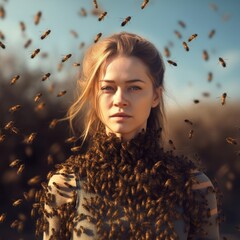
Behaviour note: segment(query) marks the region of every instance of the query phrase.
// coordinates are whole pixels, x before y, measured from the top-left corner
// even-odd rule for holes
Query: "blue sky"
[[[102,32],[103,37],[119,31],[128,31],[142,35],[154,43],[159,50],[163,54],[166,67],[165,83],[167,104],[171,108],[192,105],[195,98],[199,99],[200,103],[209,101],[216,102],[221,101],[216,97],[220,97],[223,92],[227,92],[230,102],[240,101],[240,30],[238,26],[240,19],[240,1],[236,0],[203,1],[181,0],[150,0],[145,9],[141,9],[142,0],[98,0],[99,7],[108,13],[104,20],[100,22],[91,13],[93,6],[93,0],[0,0],[0,6],[5,7],[6,17],[0,20],[0,30],[5,34],[5,40],[1,40],[6,46],[6,50],[0,49],[0,60],[5,59],[10,53],[14,54],[30,68],[52,73],[52,79],[59,79],[63,76],[77,74],[71,63],[80,61],[85,48],[79,49],[80,42],[85,42],[87,48],[92,43],[97,33]],[[73,54],[61,75],[57,71],[57,65],[64,55],[69,53]],[[171,54],[170,59],[178,63],[177,67],[171,66],[167,63],[167,59],[163,53],[164,47],[169,45],[169,41],[174,45],[169,47]],[[40,48],[42,52],[47,52],[49,57],[45,59],[39,58],[31,59],[30,55],[35,48]],[[199,34],[197,38],[189,43],[190,51],[186,52],[182,45],[182,41],[187,41],[190,35],[195,33]],[[38,26],[34,24],[34,16],[38,11],[42,11],[42,18]],[[40,40],[41,33],[51,28],[51,34],[44,40]],[[124,27],[120,26],[123,19],[128,16],[132,16],[131,21]],[[227,62],[227,67],[223,68],[217,61],[220,56]],[[202,50],[207,50],[209,54],[209,61],[203,61]],[[22,47],[29,37],[33,42],[27,50]],[[26,24],[26,32],[22,33],[19,26],[20,20]],[[79,15],[81,7],[87,10],[87,16],[83,17]],[[213,72],[213,80],[209,83],[207,79],[208,72]],[[216,32],[213,38],[209,39],[208,34],[214,28]],[[175,29],[182,34],[182,39],[178,39],[174,33]],[[75,39],[70,33],[72,29],[80,35]],[[210,98],[204,98],[201,92],[210,92]],[[178,23],[179,19],[186,24],[186,28],[182,28]],[[215,4],[217,10],[212,9]]]

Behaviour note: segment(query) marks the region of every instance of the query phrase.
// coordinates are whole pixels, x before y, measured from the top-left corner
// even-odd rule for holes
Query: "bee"
[[[186,42],[184,40],[183,43],[182,43],[185,50],[188,51],[189,51],[189,48]]]
[[[6,135],[2,134],[0,134],[0,143],[4,142],[4,141],[6,137]]]
[[[29,38],[24,45],[24,48],[28,48],[32,42],[31,38],[30,40]]]
[[[22,199],[17,199],[19,200],[14,201],[12,205],[15,207],[21,205],[23,201]]]
[[[223,65],[221,66],[226,67],[226,63],[223,58],[219,57],[219,62]]]
[[[19,135],[20,134],[20,130],[18,128],[14,127],[12,127],[11,130],[13,133]]]
[[[149,2],[149,0],[144,0],[141,5],[141,9],[144,9]]]
[[[201,94],[205,97],[210,97],[210,93],[208,92],[204,92]]]
[[[193,130],[192,128],[189,132],[188,137],[190,139],[192,139],[194,131]]]
[[[14,105],[16,106],[12,106],[9,110],[9,112],[13,113],[17,111],[21,108],[21,105]]]
[[[185,29],[186,25],[183,21],[179,20],[178,23],[183,29],[184,27]]]
[[[72,147],[71,150],[73,152],[77,152],[81,150],[83,148],[80,146],[76,146],[78,147]]]
[[[51,32],[50,28],[49,30],[45,31],[41,36],[40,39],[41,37],[41,40],[45,39]]]
[[[202,55],[204,60],[206,61],[209,60],[209,56],[207,51],[205,50],[203,50],[203,55]]]
[[[79,46],[80,49],[82,49],[85,45],[84,41],[83,43],[82,41]]]
[[[32,186],[38,184],[41,180],[41,176],[36,176],[34,177],[30,179],[29,179],[27,183],[28,183],[28,185]]]
[[[38,25],[42,16],[42,12],[40,11],[38,12],[37,12],[34,18],[34,21],[35,25]]]
[[[5,11],[6,10],[2,7],[4,6],[0,6],[0,18],[4,19],[6,14]]]
[[[74,137],[67,138],[65,141],[65,143],[73,143],[77,141],[77,138],[73,136]]]
[[[193,122],[187,119],[185,119],[184,122],[186,122],[188,124],[193,125]]]
[[[81,65],[81,64],[76,62],[72,64],[74,65],[72,66],[77,67]]]
[[[51,73],[46,73],[42,78],[41,80],[44,81],[48,79],[51,75]]]
[[[94,40],[94,44],[95,42],[96,44],[102,35],[101,31],[100,33],[97,34]]]
[[[196,105],[197,104],[200,102],[198,99],[194,99],[193,101]]]
[[[129,16],[125,18],[121,24],[122,27],[126,25],[131,19],[131,16]]]
[[[25,23],[21,21],[20,22],[20,28],[23,33],[26,29]]]
[[[237,143],[236,139],[230,138],[232,137],[227,137],[226,139],[227,143],[234,145],[237,145]]]
[[[34,102],[38,102],[42,96],[42,93],[37,93],[35,97],[34,98]]]
[[[212,10],[217,11],[218,10],[218,6],[216,4],[212,3],[210,4],[209,5],[209,6]]]
[[[0,33],[0,39],[4,40],[5,38],[5,36],[2,32],[1,30]]]
[[[97,0],[93,0],[93,5],[94,3],[95,8],[98,8],[98,5]]]
[[[72,30],[70,30],[70,33],[74,36],[72,37],[78,38],[78,33],[76,31]]]
[[[190,42],[198,36],[198,34],[193,34],[189,37],[188,42]]]
[[[24,164],[21,164],[18,169],[17,171],[17,175],[21,174],[23,171],[25,167]]]
[[[165,47],[164,49],[164,53],[167,58],[170,57],[170,52],[168,47]]]
[[[172,140],[170,138],[169,142],[170,146],[174,149],[172,150],[176,150],[176,148]]]
[[[4,222],[4,221],[6,218],[6,214],[4,213],[3,212],[0,216],[0,223]]]
[[[104,12],[98,17],[98,21],[102,21],[107,14],[106,10],[105,12]]]
[[[213,77],[213,76],[212,72],[209,72],[208,75],[208,82],[211,82]]]
[[[20,75],[16,75],[11,79],[10,84],[10,85],[14,85],[16,82],[20,77]]]
[[[68,54],[64,56],[61,61],[64,62],[68,60],[72,55],[73,54]]]
[[[50,153],[47,157],[47,161],[48,165],[50,165],[54,163],[54,160],[52,155]]]
[[[7,123],[4,127],[5,130],[8,130],[12,128],[14,124],[14,123],[15,122],[11,121]]]
[[[226,92],[222,94],[221,99],[221,104],[224,105],[226,104],[226,100],[227,94]]]
[[[10,167],[14,167],[18,166],[21,161],[20,159],[16,159],[9,164]]]
[[[57,97],[60,97],[66,94],[68,92],[65,90],[61,91],[57,94]]]
[[[180,32],[176,30],[174,32],[176,36],[180,39],[182,38],[182,36]]]
[[[32,60],[40,51],[39,47],[38,49],[34,50],[31,55]]]
[[[49,127],[50,129],[54,129],[56,126],[58,122],[58,120],[56,119],[54,119],[50,122]]]
[[[0,40],[0,46],[3,50],[4,49],[6,48],[5,44],[3,44]]]
[[[215,34],[215,30],[214,29],[210,31],[208,35],[209,38],[212,38]]]
[[[167,61],[170,65],[177,66],[177,63],[171,60],[167,60]]]
[[[87,15],[87,13],[85,9],[83,8],[81,8],[79,12],[80,15],[84,17],[88,16]]]
[[[36,137],[37,133],[34,132],[32,133],[28,136],[25,137],[24,142],[24,143],[29,144],[31,144],[34,140]]]

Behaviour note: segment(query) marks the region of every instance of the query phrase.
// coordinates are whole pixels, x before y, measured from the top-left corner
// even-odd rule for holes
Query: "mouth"
[[[131,116],[124,113],[116,113],[116,114],[109,116],[112,117],[127,117],[125,118],[131,117]]]

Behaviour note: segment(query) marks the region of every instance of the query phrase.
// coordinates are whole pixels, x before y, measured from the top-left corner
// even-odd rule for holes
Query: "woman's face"
[[[100,118],[106,128],[106,133],[112,132],[125,141],[132,139],[133,137],[143,129],[146,129],[147,124],[147,120],[150,114],[151,108],[156,107],[160,101],[161,88],[154,89],[152,81],[149,77],[147,67],[138,57],[120,56],[116,56],[108,61],[105,73],[102,79],[99,80],[99,94],[98,103]]]

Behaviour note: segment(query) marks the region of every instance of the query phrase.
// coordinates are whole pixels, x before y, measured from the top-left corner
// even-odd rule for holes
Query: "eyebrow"
[[[134,79],[125,81],[127,83],[131,83],[140,82],[145,83],[145,81],[138,79]],[[104,82],[115,83],[115,81],[114,80],[110,80],[104,79],[106,80],[99,80],[99,82]]]

